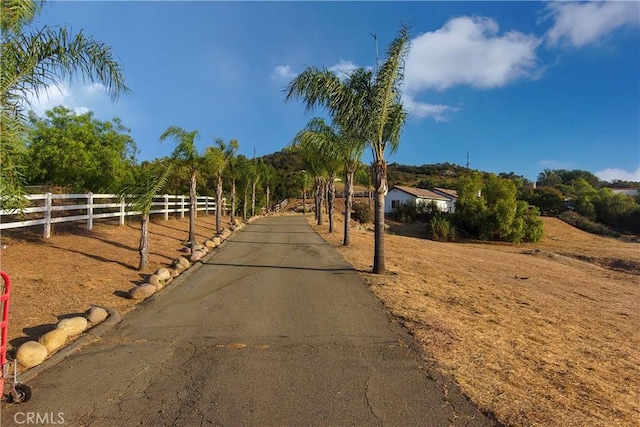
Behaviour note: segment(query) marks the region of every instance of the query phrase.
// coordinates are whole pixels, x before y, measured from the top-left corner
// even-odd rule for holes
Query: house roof
[[[400,186],[396,185],[391,189],[397,189],[413,196],[423,199],[442,200],[448,200],[447,198],[441,195],[436,193],[429,190],[411,187],[404,186]]]
[[[458,198],[457,190],[442,188],[435,187],[433,191],[446,197],[453,198]]]

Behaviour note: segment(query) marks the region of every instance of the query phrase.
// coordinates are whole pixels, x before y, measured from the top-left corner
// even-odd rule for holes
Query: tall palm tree
[[[173,158],[188,168],[190,174],[189,195],[190,202],[189,221],[189,243],[192,247],[196,244],[195,231],[195,222],[197,209],[196,188],[196,178],[201,158],[198,153],[195,144],[195,140],[199,135],[197,130],[192,131],[188,131],[176,126],[171,126],[160,136],[160,140],[163,141],[169,138],[175,140],[177,144],[172,154]]]
[[[256,204],[256,191],[257,185],[261,182],[262,176],[264,169],[264,164],[261,158],[260,160],[253,159],[253,167],[251,171],[251,186],[252,190],[251,205],[251,217],[255,216]]]
[[[129,184],[120,191],[120,198],[130,203],[131,208],[141,212],[141,231],[139,243],[139,263],[138,270],[143,270],[148,263],[149,255],[148,227],[150,212],[153,206],[153,200],[156,195],[162,192],[166,184],[172,168],[171,162],[167,164],[157,163],[142,169],[134,184]]]
[[[27,125],[26,111],[28,107],[29,97],[41,95],[50,85],[59,85],[63,79],[78,75],[89,81],[103,83],[114,102],[121,94],[130,91],[125,84],[123,69],[113,57],[111,48],[81,32],[73,36],[65,27],[53,28],[45,26],[39,29],[30,30],[26,29],[41,10],[43,2],[31,0],[1,0],[0,5],[0,56],[2,63],[0,70],[0,139],[2,146],[0,153],[0,194],[5,209],[23,207],[24,181],[21,158],[24,153]]]
[[[288,84],[285,101],[295,98],[304,101],[306,110],[310,110],[317,106],[325,107],[334,122],[341,126],[349,136],[357,136],[356,142],[365,141],[372,153],[372,175],[375,192],[375,211],[374,252],[373,273],[380,274],[385,273],[384,251],[384,198],[388,190],[387,179],[387,164],[384,153],[397,151],[401,131],[406,119],[406,112],[402,105],[400,88],[403,78],[404,59],[409,49],[409,33],[406,27],[402,26],[398,36],[392,41],[387,50],[387,58],[375,74],[363,69],[355,70],[344,83],[332,71],[310,67]]]
[[[236,225],[236,221],[235,216],[236,212],[237,196],[236,182],[238,178],[239,174],[239,166],[238,156],[234,155],[230,157],[228,166],[227,171],[228,176],[230,179],[231,183],[230,200],[231,204],[230,215],[230,222],[232,225]],[[239,143],[236,141],[239,148]]]
[[[216,234],[220,234],[221,230],[221,220],[223,205],[222,199],[223,187],[223,174],[226,168],[234,157],[240,145],[236,139],[231,139],[228,144],[220,138],[216,138],[216,147],[208,147],[207,152],[205,155],[213,159],[210,165],[216,179]]]
[[[307,163],[312,165],[316,163],[320,164],[327,173],[327,210],[329,218],[329,231],[333,233],[335,190],[335,177],[343,165],[345,152],[343,150],[347,147],[351,148],[343,134],[339,133],[330,126],[321,118],[316,117],[310,120],[306,127],[296,135],[292,146],[298,148],[301,152],[303,157]]]

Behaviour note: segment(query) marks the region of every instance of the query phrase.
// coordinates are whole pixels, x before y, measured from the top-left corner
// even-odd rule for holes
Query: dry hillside
[[[326,227],[313,227],[338,249],[349,262],[357,268],[379,298],[406,326],[423,346],[427,356],[445,372],[454,376],[462,389],[477,405],[507,425],[640,426],[640,328],[640,245],[636,242],[590,235],[553,218],[544,218],[546,236],[541,243],[517,245],[479,242],[440,243],[413,236],[424,235],[424,225],[403,226],[395,223],[385,240],[387,275],[370,275],[373,253],[373,232],[366,230],[353,230],[352,247],[342,248],[340,233],[327,234]]]

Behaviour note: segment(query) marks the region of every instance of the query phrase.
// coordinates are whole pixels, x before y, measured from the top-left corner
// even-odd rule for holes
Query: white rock
[[[170,278],[171,276],[171,272],[166,268],[159,268],[155,273],[158,277],[159,275],[160,280],[166,280]]]
[[[87,318],[78,316],[74,317],[60,320],[57,325],[57,328],[65,330],[69,336],[77,335],[83,332],[88,326]]]
[[[53,330],[46,333],[40,337],[39,342],[41,344],[46,348],[47,352],[51,352],[57,349],[65,344],[68,337],[68,333],[63,329],[57,328]]]
[[[156,287],[150,284],[145,284],[132,288],[129,292],[129,298],[136,300],[142,300],[147,298],[152,295],[156,292]]]
[[[21,345],[18,349],[16,355],[16,359],[21,366],[28,368],[38,365],[44,361],[48,354],[47,349],[45,346],[35,341],[28,341]]]
[[[98,324],[105,320],[108,316],[107,310],[101,307],[91,307],[85,314],[86,319],[93,324]]]
[[[196,250],[191,256],[190,261],[192,262],[196,262],[203,258],[206,254],[202,251],[200,250]]]
[[[147,283],[157,287],[158,285],[159,287],[162,283],[162,281],[159,275],[155,274],[153,274],[147,279]]]

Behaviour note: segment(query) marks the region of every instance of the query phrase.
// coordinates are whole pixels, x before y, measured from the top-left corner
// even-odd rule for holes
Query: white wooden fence
[[[93,229],[93,220],[107,218],[119,218],[119,225],[124,225],[126,216],[139,215],[139,211],[129,210],[130,204],[124,202],[115,194],[57,194],[47,193],[25,196],[32,206],[26,208],[21,212],[14,210],[0,210],[0,230],[40,225],[44,226],[43,234],[45,238],[51,237],[51,224],[75,221],[86,221],[88,231]],[[180,195],[156,195],[150,214],[163,214],[166,221],[170,214],[184,216],[190,209],[188,196]],[[205,215],[211,212],[215,212],[216,205],[215,198],[201,195],[197,200],[197,206],[196,211],[204,211]]]

